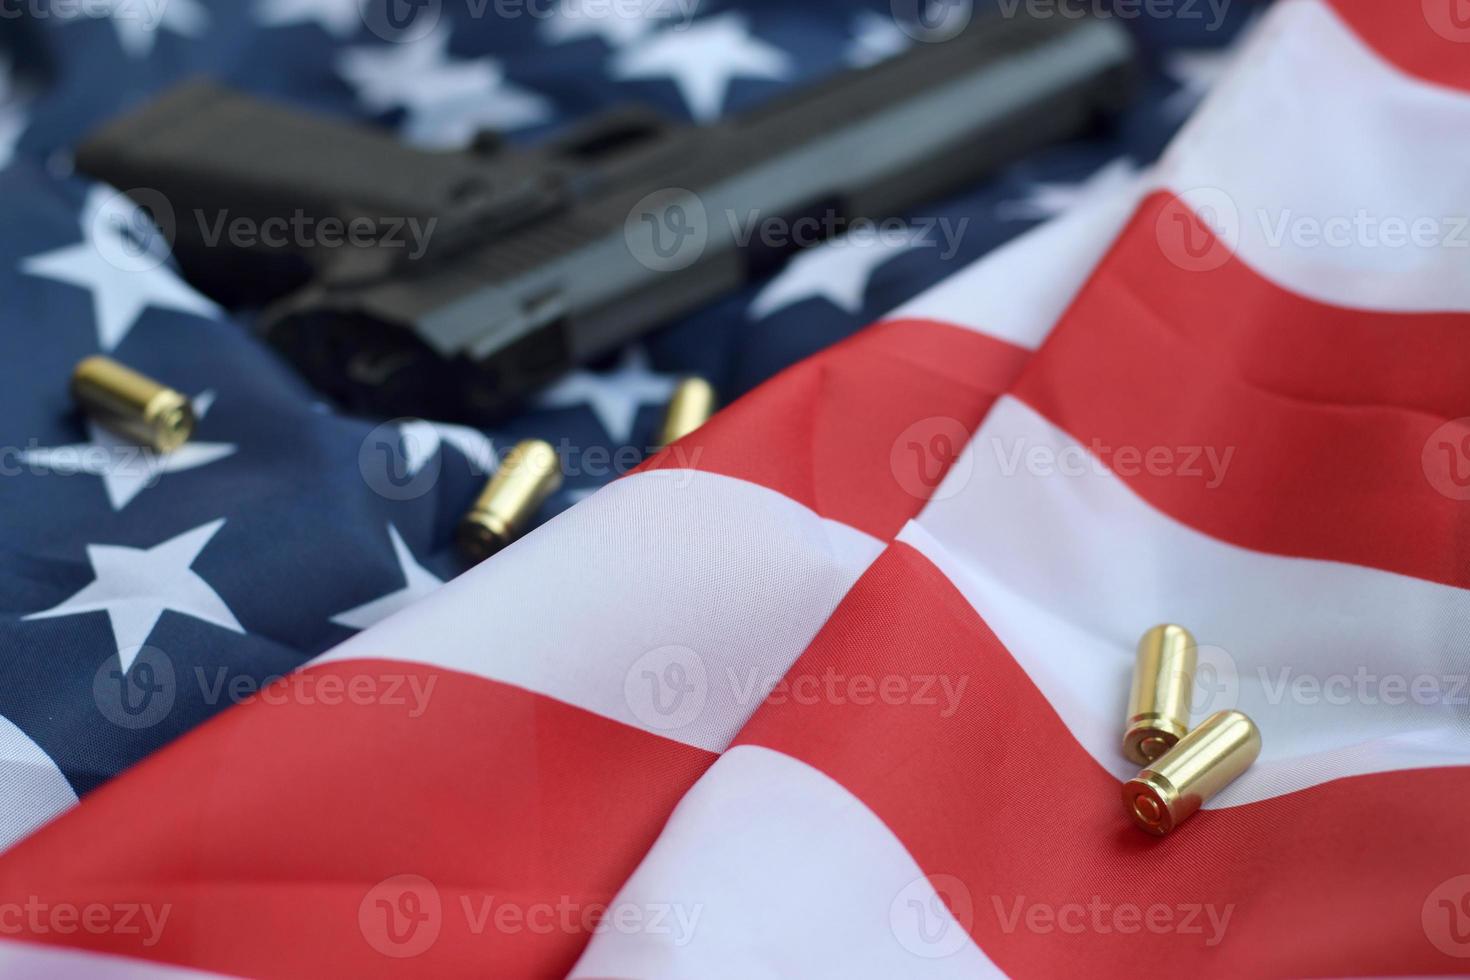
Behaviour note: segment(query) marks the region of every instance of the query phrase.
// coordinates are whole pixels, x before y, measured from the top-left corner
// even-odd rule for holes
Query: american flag
[[[0,119],[5,453],[0,786],[0,964],[7,976],[967,977],[981,975],[1421,975],[1463,972],[1470,961],[1470,652],[1470,396],[1470,11],[1458,0],[1282,0],[1264,9],[1192,1],[1104,5],[1138,37],[1148,72],[1143,94],[1108,135],[1042,152],[972,191],[909,216],[965,229],[953,249],[840,241],[802,254],[771,278],[544,392],[535,407],[496,430],[341,416],[162,261],[140,263],[135,214],[111,192],[71,175],[67,148],[98,121],[198,71],[310,108],[378,120],[420,145],[455,146],[486,125],[531,142],[577,116],[632,98],[705,120],[913,44],[901,4],[652,4],[642,17],[588,15],[588,5],[426,5],[436,22],[411,44],[384,43],[354,0],[114,0],[70,7],[33,10],[47,58],[19,57]],[[1129,825],[1118,787],[1138,770],[1118,753],[1135,643],[1152,624],[1185,623],[1201,641],[1195,714],[1237,707],[1258,722],[1265,746],[1257,763],[1169,838],[1148,838]],[[142,454],[73,414],[64,383],[75,362],[103,350],[188,392],[202,420],[195,440],[167,458]],[[449,545],[499,448],[530,435],[580,459],[538,531],[467,572]],[[697,432],[627,473],[617,450],[647,446],[675,377],[705,375],[733,403]]]

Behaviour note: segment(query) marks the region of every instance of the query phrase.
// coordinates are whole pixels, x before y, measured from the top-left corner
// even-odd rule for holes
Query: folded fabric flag
[[[1455,972],[1470,949],[1463,816],[1470,801],[1465,592],[1467,289],[1451,227],[1470,191],[1459,134],[1470,131],[1470,72],[1432,20],[1356,0],[1284,0],[1267,15],[1232,71],[1150,174],[991,255],[862,333],[782,373],[687,439],[490,561],[159,752],[0,858],[0,891],[48,906],[134,911],[139,929],[60,930],[28,921],[0,954],[13,965],[78,963],[131,976],[132,957],[208,971],[262,975],[874,976],[1135,975],[1141,961],[1164,973],[1361,974]],[[1119,805],[1121,721],[1136,636],[1164,619],[1188,623],[1202,641],[1203,711],[1239,706],[1258,721],[1266,746],[1258,764],[1176,834],[1159,841],[1131,829]],[[1336,247],[1302,237],[1345,216],[1353,227]],[[1399,248],[1383,245],[1393,218],[1422,233]]]

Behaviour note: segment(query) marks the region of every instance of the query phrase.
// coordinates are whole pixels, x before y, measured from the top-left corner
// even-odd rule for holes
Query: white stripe
[[[762,685],[780,678],[809,643],[851,586],[882,550],[881,542],[847,526],[821,517],[783,495],[741,480],[689,470],[643,472],[615,482],[506,551],[314,662],[380,658],[436,665],[519,686],[711,752],[723,750],[766,694]]]
[[[0,940],[0,974],[10,980],[120,980],[203,980],[223,976],[167,964],[59,947],[50,947],[9,940]]]
[[[1428,766],[1470,764],[1470,740],[1465,729],[1470,653],[1464,642],[1470,615],[1470,592],[1360,566],[1268,555],[1236,547],[1190,529],[1152,508],[1065,432],[1010,396],[1000,399],[928,508],[899,537],[928,556],[963,593],[1044,694],[1072,733],[1105,769],[1122,778],[1136,771],[1119,753],[1134,647],[1140,634],[1158,622],[1179,622],[1192,630],[1201,644],[1203,663],[1194,717],[1236,705],[1258,723],[1265,743],[1261,760],[1213,805],[1231,805],[1270,797],[1347,775]]]
[[[1270,10],[1229,71],[1152,171],[1124,191],[1104,186],[1096,197],[981,259],[893,312],[889,318],[933,319],[997,336],[1031,350],[1040,346],[1148,192],[1165,188],[1188,202],[1257,273],[1287,290],[1330,304],[1385,311],[1470,311],[1470,137],[1470,96],[1405,75],[1374,52],[1321,0],[1285,0]],[[1394,245],[1392,221],[1410,228],[1421,219],[1433,243]]]
[[[649,910],[665,909],[667,928],[605,929],[595,936],[571,975],[584,978],[619,977],[752,980],[781,977],[901,978],[970,978],[1001,975],[960,923],[971,915],[986,914],[966,887],[945,875],[927,877],[893,833],[857,798],[821,772],[797,760],[763,747],[740,746],[725,754],[683,799],[654,847],[620,892],[604,921],[616,921],[620,906],[638,911],[637,921],[650,922]],[[952,915],[930,881],[938,883],[956,907]]]
[[[38,744],[6,718],[0,716],[0,849],[8,848],[51,819],[78,803],[75,791],[56,764]]]
[[[1238,235],[1227,234],[1240,258],[1274,283],[1325,303],[1388,311],[1470,310],[1470,228],[1464,224],[1470,207],[1470,95],[1415,79],[1375,54],[1322,0],[1287,0],[1270,10],[1238,59],[1160,161],[1160,181],[1201,210],[1211,208],[1225,231],[1238,224]],[[1339,246],[1291,236],[1275,244],[1283,220],[1310,236],[1313,222],[1355,222],[1365,214],[1364,232],[1349,227]],[[1437,244],[1396,246],[1383,237],[1385,220],[1435,223],[1439,239]],[[1417,4],[1402,16],[1421,17]]]
[[[1029,349],[1038,348],[1133,214],[1144,188],[1140,180],[1122,191],[1110,184],[1094,196],[1078,203],[1065,214],[1013,240],[895,310],[884,319],[923,319],[934,320],[984,333]]]

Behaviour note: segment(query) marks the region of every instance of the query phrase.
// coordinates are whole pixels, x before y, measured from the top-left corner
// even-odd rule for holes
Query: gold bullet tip
[[[1138,642],[1122,747],[1124,756],[1141,767],[1170,750],[1187,733],[1198,648],[1190,632],[1179,625],[1165,624],[1150,628]]]
[[[664,421],[657,436],[657,442],[660,447],[668,446],[703,426],[714,414],[717,402],[717,395],[712,385],[701,377],[687,377],[680,382],[668,405]]]
[[[73,398],[88,417],[98,424],[136,443],[164,453],[173,451],[187,441],[193,433],[195,418],[190,401],[184,395],[108,357],[95,355],[82,360],[73,371],[70,388]]]
[[[541,440],[527,440],[520,443],[508,454],[474,506],[460,523],[458,543],[464,556],[474,562],[482,561],[498,552],[516,539],[545,500],[561,486],[560,460],[553,446]]]

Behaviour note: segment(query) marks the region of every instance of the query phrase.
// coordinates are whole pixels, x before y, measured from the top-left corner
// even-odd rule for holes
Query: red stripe
[[[932,321],[909,320],[882,323],[781,373],[680,443],[647,462],[647,468],[692,468],[751,481],[786,495],[826,518],[838,520],[882,539],[891,539],[924,505],[955,450],[961,449],[997,396],[1007,388],[1030,357],[1030,352],[992,337]]]
[[[1443,472],[1426,473],[1426,458],[1443,470],[1455,461],[1433,450],[1436,439],[1460,453],[1460,432],[1440,432],[1447,418],[1470,414],[1470,325],[1465,317],[1361,313],[1321,306],[1274,286],[1233,260],[1214,272],[1183,272],[1162,256],[1155,232],[1161,212],[1179,205],[1168,197],[1154,197],[1141,211],[1021,377],[1013,392],[1085,445],[1146,454],[1159,447],[1182,453],[1201,446],[1230,459],[1222,485],[1214,488],[1146,466],[1118,470],[1133,489],[1162,511],[1206,533],[1257,551],[1356,563],[1461,586],[1470,586],[1463,542],[1470,540],[1470,514]]]
[[[1281,288],[1233,256],[1179,198],[1161,191],[1147,198],[1095,274],[1103,287],[1117,295],[1114,306],[1133,305],[1162,330],[1225,365],[1244,382],[1268,392],[1311,403],[1397,407],[1452,419],[1470,410],[1470,313],[1392,313],[1356,310],[1313,302]],[[1190,222],[1199,243],[1220,249],[1221,268],[1206,272],[1185,270],[1165,256],[1155,231],[1181,219]]]
[[[1175,976],[1207,969],[1211,975],[1343,975],[1464,971],[1467,962],[1441,955],[1426,937],[1420,914],[1431,891],[1448,877],[1470,871],[1462,823],[1470,807],[1470,769],[1421,770],[1350,778],[1252,805],[1200,813],[1168,838],[1157,840],[1131,828],[1121,806],[1119,784],[1083,749],[1015,661],[941,572],[907,545],[896,544],[868,571],[786,678],[795,690],[803,678],[940,676],[966,683],[957,711],[944,718],[945,699],[923,704],[917,695],[906,703],[857,703],[847,698],[790,699],[761,707],[738,741],[776,749],[819,768],[853,792],[888,825],[929,875],[954,875],[969,889],[975,915],[967,925],[980,946],[1003,971],[1016,976]],[[1110,907],[1168,905],[1182,925],[1181,905],[1233,906],[1219,945],[1205,946],[1205,934],[1112,931],[1111,911],[1102,920],[1106,929],[1033,931],[1013,918],[1017,908],[1087,906],[1095,900]]]
[[[1439,84],[1470,90],[1470,8],[1461,0],[1402,0],[1395,2],[1380,0],[1328,0],[1344,20],[1372,47],[1403,70]]]
[[[231,710],[103,788],[0,859],[0,892],[10,901],[170,905],[161,943],[146,949],[137,934],[27,932],[20,937],[252,976],[565,976],[589,937],[583,928],[631,874],[681,796],[715,759],[710,753],[652,735],[523,690],[453,672],[392,662],[332,663],[300,675],[319,692],[324,678],[368,678],[386,695],[392,677],[434,684],[421,717],[410,717],[410,704],[255,703]],[[411,958],[392,958],[374,949],[358,921],[365,898],[374,938],[387,942],[377,898],[397,899],[391,887],[368,898],[374,884],[401,874],[421,875],[435,885],[442,904],[440,935],[427,950]],[[501,904],[531,918],[494,920]]]

